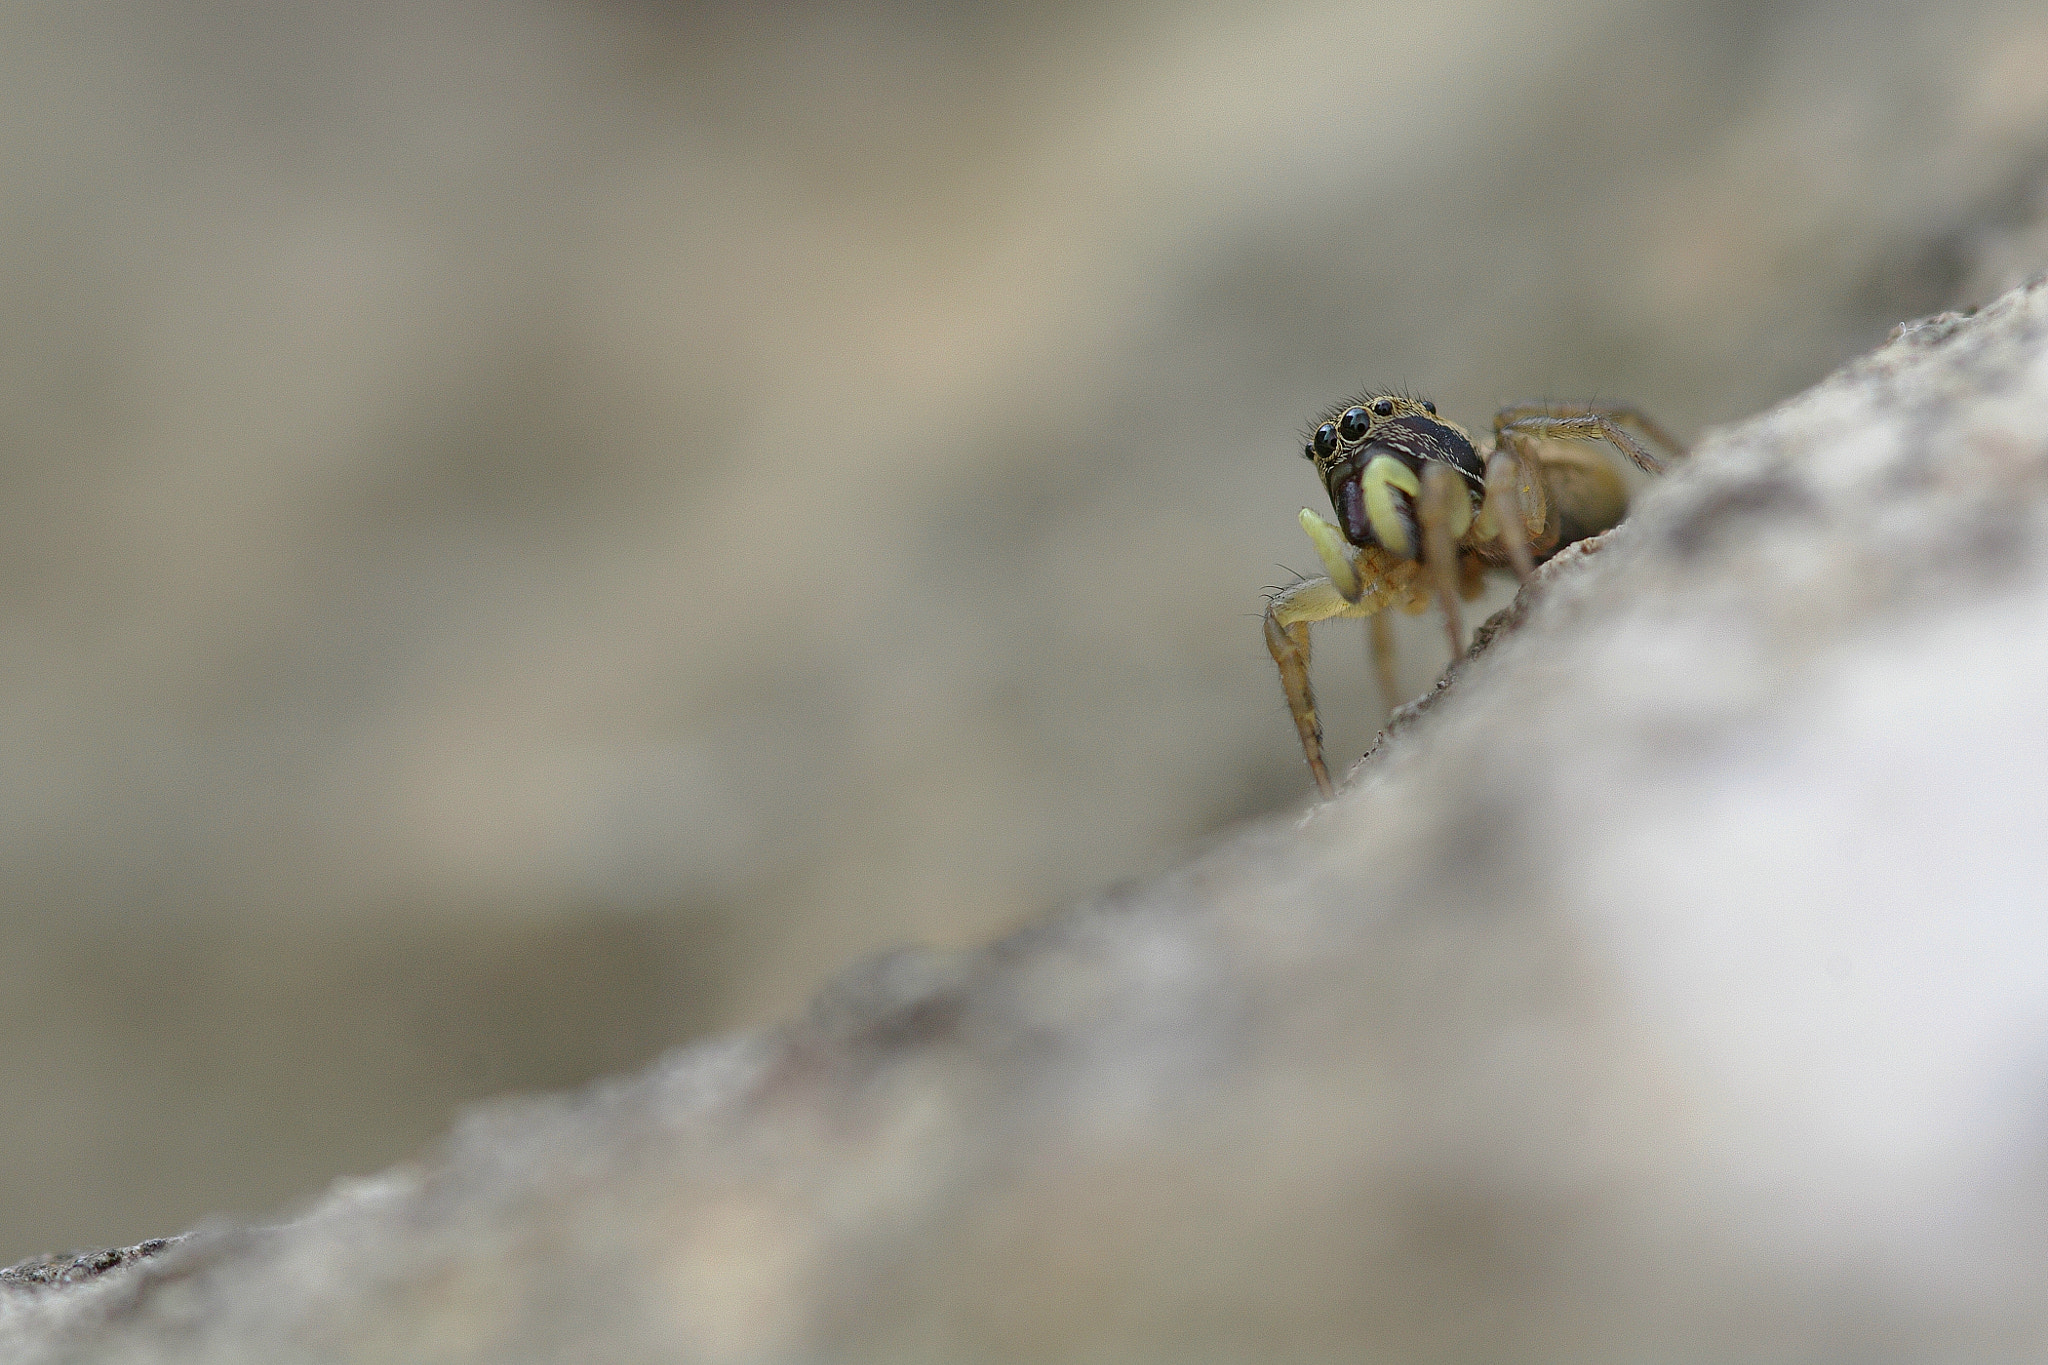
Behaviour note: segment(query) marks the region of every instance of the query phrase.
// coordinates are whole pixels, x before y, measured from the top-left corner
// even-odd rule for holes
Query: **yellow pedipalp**
[[[1382,454],[1371,460],[1361,476],[1363,499],[1369,521],[1381,545],[1396,554],[1409,558],[1416,557],[1419,548],[1411,543],[1403,519],[1396,510],[1393,498],[1394,489],[1405,492],[1412,498],[1420,494],[1421,486],[1417,475],[1402,461]]]
[[[1300,524],[1312,541],[1331,583],[1346,600],[1356,603],[1362,595],[1364,586],[1355,566],[1351,552],[1338,527],[1308,508],[1303,508],[1299,518]]]
[[[1470,497],[1466,492],[1464,483],[1460,479],[1451,485],[1452,492],[1445,499],[1448,516],[1447,529],[1452,538],[1463,536],[1473,523],[1474,515]]]

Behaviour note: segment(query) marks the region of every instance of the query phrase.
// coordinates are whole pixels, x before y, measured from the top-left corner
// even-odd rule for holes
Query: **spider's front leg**
[[[1389,607],[1407,604],[1428,591],[1418,581],[1423,566],[1372,547],[1362,549],[1348,545],[1336,527],[1306,508],[1300,518],[1330,576],[1303,580],[1272,596],[1264,616],[1264,637],[1278,670],[1311,773],[1324,797],[1335,794],[1323,753],[1321,727],[1310,679],[1310,626],[1315,622],[1342,617],[1371,617]]]
[[[1499,439],[1485,458],[1485,500],[1474,531],[1480,541],[1499,545],[1500,555],[1522,581],[1529,579],[1536,561],[1535,544],[1554,540],[1549,527],[1551,512],[1542,466],[1531,449],[1518,448],[1513,442]]]
[[[1463,627],[1459,604],[1461,572],[1457,543],[1474,521],[1474,509],[1463,479],[1450,466],[1433,462],[1423,465],[1416,508],[1422,542],[1422,558],[1442,612],[1454,663],[1463,656]]]

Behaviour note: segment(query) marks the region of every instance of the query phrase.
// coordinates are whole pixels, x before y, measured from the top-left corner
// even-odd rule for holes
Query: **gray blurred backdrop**
[[[1227,822],[1304,797],[1308,782],[1255,621],[1261,591],[1314,559],[1293,518],[1318,492],[1297,451],[1302,418],[1365,383],[1410,385],[1474,425],[1514,398],[1632,398],[1686,437],[1797,390],[1907,317],[1978,297],[2047,262],[2048,12],[2036,1],[1637,0],[950,4],[372,3],[9,3],[0,8],[0,919],[0,1258],[173,1232],[212,1212],[258,1216],[419,1149],[466,1100],[622,1070],[695,1035],[785,1017],[838,965],[899,942],[969,943],[1166,860]],[[1353,633],[1320,643],[1335,754],[1356,755],[1381,718]],[[1419,691],[1443,661],[1434,626],[1403,620],[1404,678]]]

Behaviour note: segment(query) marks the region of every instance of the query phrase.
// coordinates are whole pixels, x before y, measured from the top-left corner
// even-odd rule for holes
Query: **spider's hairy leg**
[[[1315,620],[1337,615],[1348,605],[1327,578],[1302,582],[1274,597],[1265,614],[1263,627],[1266,644],[1277,668],[1308,765],[1320,793],[1327,798],[1335,793],[1323,754],[1322,732],[1309,673],[1311,650],[1309,624]]]
[[[1418,564],[1367,551],[1352,560],[1361,582],[1360,599],[1349,602],[1328,578],[1306,579],[1276,594],[1268,603],[1263,622],[1265,640],[1277,668],[1310,770],[1323,796],[1335,794],[1323,753],[1321,727],[1310,679],[1310,624],[1339,617],[1370,617],[1413,596]]]
[[[1526,582],[1534,569],[1528,518],[1519,513],[1523,503],[1522,488],[1525,482],[1540,495],[1542,491],[1542,478],[1526,479],[1524,463],[1511,442],[1504,442],[1488,456],[1486,463],[1486,500],[1479,519],[1479,533],[1484,539],[1497,535],[1517,578]],[[1547,522],[1547,504],[1541,516]]]
[[[1511,424],[1498,430],[1495,450],[1488,462],[1488,505],[1512,566],[1515,548],[1510,538],[1519,535],[1531,567],[1547,558],[1559,545],[1560,515],[1547,465],[1547,453],[1566,447],[1546,444]]]
[[[1380,693],[1384,712],[1390,715],[1400,702],[1395,665],[1396,647],[1390,618],[1384,611],[1373,614],[1367,620],[1368,654]]]
[[[1669,461],[1648,447],[1659,447],[1670,456],[1684,457],[1685,447],[1639,410],[1631,407],[1602,405],[1556,409],[1534,404],[1505,407],[1495,417],[1495,432],[1502,435],[1511,428],[1527,437],[1609,441],[1645,472],[1661,473]]]
[[[1486,575],[1490,567],[1482,557],[1468,551],[1460,553],[1459,568],[1459,591],[1462,598],[1467,601],[1477,600],[1486,590]]]
[[[1423,559],[1446,624],[1453,661],[1463,656],[1463,625],[1459,607],[1460,567],[1455,542],[1470,526],[1473,513],[1463,478],[1446,465],[1432,462],[1424,466],[1421,477],[1421,493],[1416,506],[1421,532]]]

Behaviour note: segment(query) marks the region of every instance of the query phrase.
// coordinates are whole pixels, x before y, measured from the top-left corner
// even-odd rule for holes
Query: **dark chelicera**
[[[1356,545],[1378,544],[1364,509],[1360,475],[1370,460],[1381,454],[1393,455],[1419,475],[1425,462],[1441,463],[1459,472],[1467,481],[1476,504],[1484,495],[1484,467],[1469,440],[1451,427],[1426,417],[1411,416],[1383,422],[1374,428],[1364,443],[1354,450],[1348,449],[1323,472],[1338,524],[1346,538]],[[1409,525],[1410,545],[1419,545],[1419,532]],[[1405,521],[1413,522],[1412,511],[1404,503],[1400,510]]]

